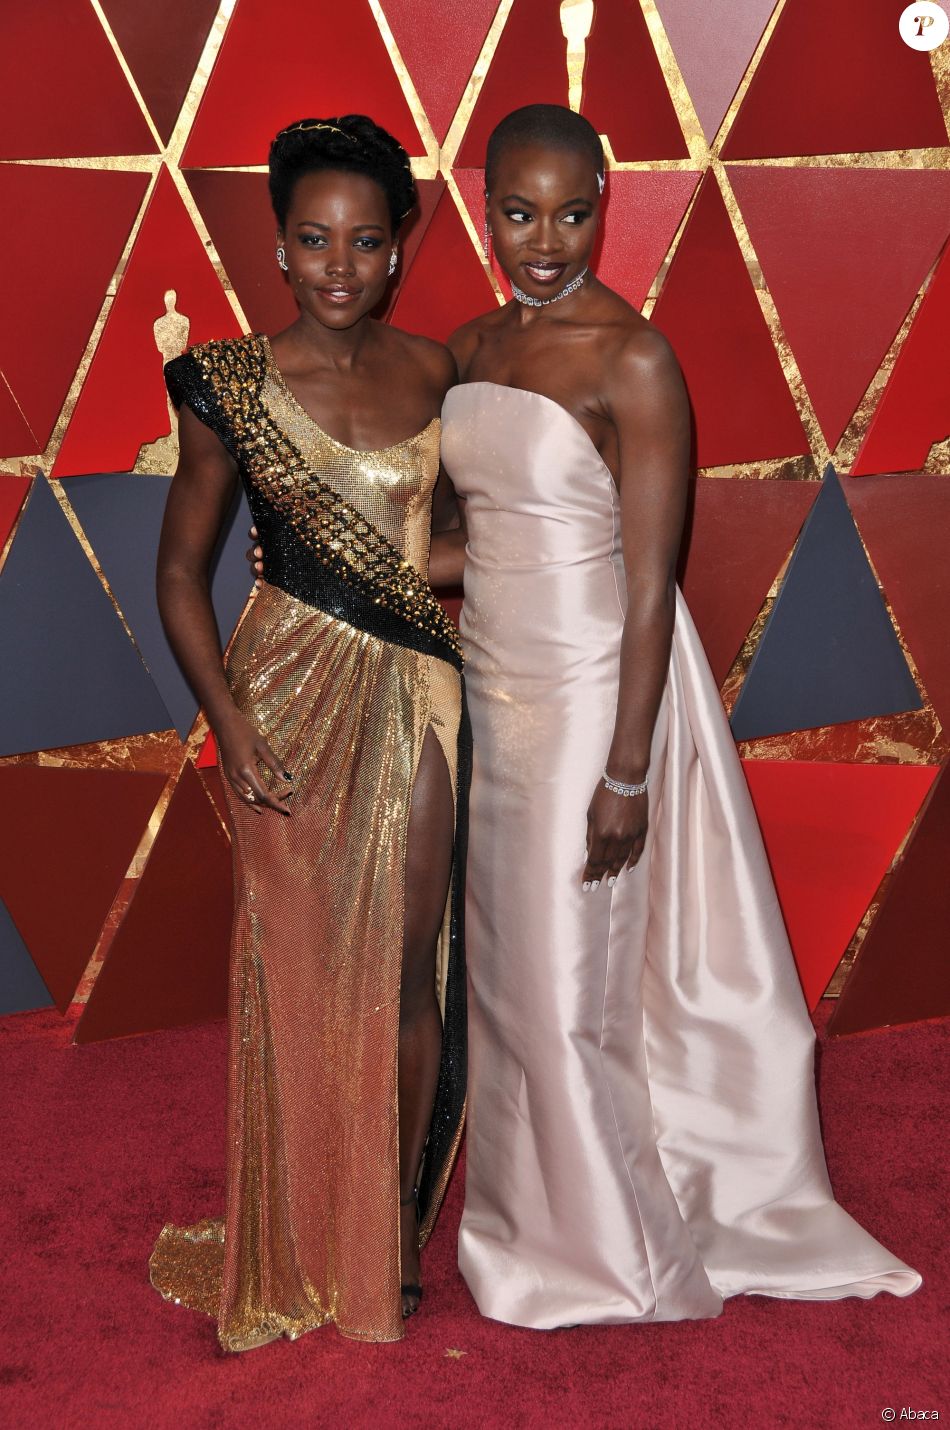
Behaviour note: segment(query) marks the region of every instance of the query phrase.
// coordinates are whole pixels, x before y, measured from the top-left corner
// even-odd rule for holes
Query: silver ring
[[[251,791],[247,791],[244,797],[248,803],[255,803],[255,794]]]

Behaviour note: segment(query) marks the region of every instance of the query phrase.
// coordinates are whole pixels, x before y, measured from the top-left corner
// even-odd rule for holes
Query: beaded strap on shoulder
[[[345,585],[357,589],[373,603],[444,643],[460,663],[461,645],[457,629],[421,575],[368,519],[311,469],[300,451],[273,419],[261,397],[266,371],[263,343],[256,337],[200,345],[165,367],[172,400],[185,400],[219,436],[237,460],[248,483],[286,520],[315,557]]]
[[[164,375],[169,394],[176,409],[186,402],[205,425],[211,428],[235,458],[239,460],[233,429],[226,419],[215,386],[209,379],[209,368],[230,366],[236,367],[239,374],[245,365],[240,351],[233,352],[244,344],[240,340],[233,342],[214,342],[195,347],[165,364]]]

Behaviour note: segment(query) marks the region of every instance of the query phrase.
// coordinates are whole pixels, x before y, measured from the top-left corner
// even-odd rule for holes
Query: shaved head
[[[493,175],[502,152],[508,148],[524,146],[539,146],[571,151],[588,158],[597,175],[602,177],[604,170],[603,146],[596,131],[586,119],[564,106],[549,104],[532,104],[515,110],[500,121],[488,139],[485,172],[486,190],[491,191]]]

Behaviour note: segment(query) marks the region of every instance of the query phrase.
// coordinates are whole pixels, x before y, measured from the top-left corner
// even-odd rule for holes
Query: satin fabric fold
[[[604,765],[615,717],[626,589],[615,484],[587,434],[566,410],[542,395],[489,383],[453,388],[443,410],[443,461],[466,504],[469,536],[462,624],[474,744],[467,910],[470,1038],[467,1186],[459,1243],[460,1267],[483,1315],[530,1327],[711,1317],[740,1292],[813,1299],[912,1293],[922,1279],[870,1236],[834,1201],[821,1143],[814,1084],[814,1039],[750,798],[713,677],[680,593],[668,679],[655,728],[650,769],[650,829],[642,860],[613,887],[582,893],[587,807]]]

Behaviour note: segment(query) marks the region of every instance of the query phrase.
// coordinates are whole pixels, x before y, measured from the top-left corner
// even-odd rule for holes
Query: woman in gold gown
[[[396,232],[415,198],[407,156],[394,139],[363,116],[302,121],[277,135],[270,153],[270,188],[278,225],[277,256],[301,310],[296,322],[272,341],[260,335],[197,346],[165,368],[169,390],[180,410],[181,459],[171,488],[159,560],[159,598],[166,629],[217,735],[232,832],[236,897],[231,956],[227,1191],[224,1218],[164,1228],[150,1262],[152,1282],[164,1296],[215,1315],[222,1346],[237,1351],[333,1322],[344,1335],[367,1340],[397,1340],[421,1296],[418,1249],[433,1225],[460,1137],[465,1081],[465,994],[462,919],[467,743],[457,633],[427,585],[432,497],[437,480],[441,404],[455,367],[443,347],[381,324],[371,316],[397,263]],[[265,581],[222,661],[207,589],[207,565],[239,479],[267,548]]]

